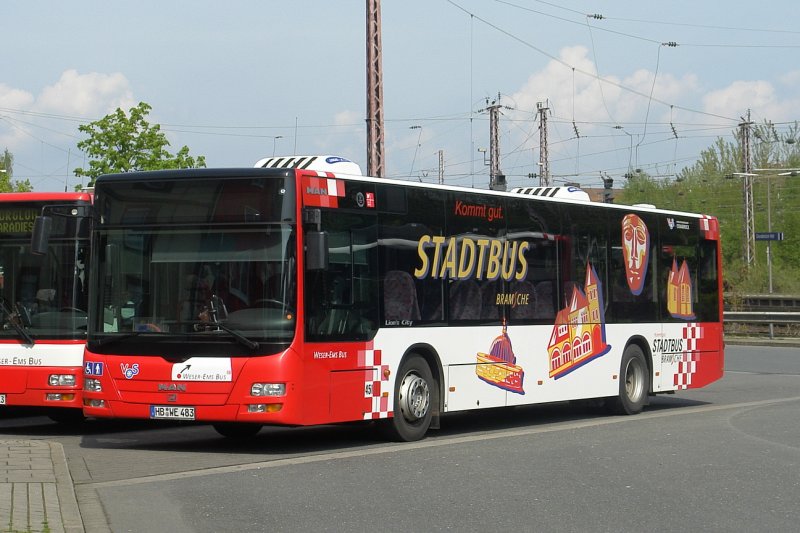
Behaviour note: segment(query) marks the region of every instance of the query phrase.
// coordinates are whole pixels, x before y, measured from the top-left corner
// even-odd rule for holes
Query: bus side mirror
[[[34,255],[43,255],[47,254],[49,241],[52,230],[52,218],[48,216],[39,216],[35,218],[31,240],[31,250]]]
[[[308,231],[305,237],[306,251],[305,264],[306,270],[310,271],[319,270],[327,270],[329,263],[328,236],[327,232],[317,231]]]

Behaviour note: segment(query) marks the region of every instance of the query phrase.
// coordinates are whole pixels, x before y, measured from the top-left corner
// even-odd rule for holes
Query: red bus
[[[0,193],[0,325],[0,406],[45,407],[53,420],[65,422],[82,418],[82,363],[87,327],[89,265],[89,214],[91,195],[85,192],[73,193]],[[49,244],[42,255],[32,254],[31,241],[35,218],[44,213],[52,222]]]
[[[92,291],[85,363],[84,412],[85,416],[208,421],[224,436],[253,435],[263,425],[308,425],[373,420],[393,439],[418,440],[447,412],[601,397],[616,413],[638,413],[652,395],[708,385],[723,373],[720,232],[716,218],[652,208],[592,203],[578,188],[524,189],[502,192],[422,184],[357,176],[357,165],[335,157],[270,158],[249,169],[201,169],[108,175],[97,179],[94,202],[99,216],[93,232]]]

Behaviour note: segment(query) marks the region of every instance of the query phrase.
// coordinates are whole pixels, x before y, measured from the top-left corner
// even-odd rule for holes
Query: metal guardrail
[[[768,311],[764,312],[746,311],[724,311],[723,316],[724,322],[739,323],[770,324],[787,324],[800,323],[800,312]]]
[[[787,311],[800,310],[800,295],[770,294],[752,294],[742,295],[724,294],[724,300],[726,309],[735,305],[736,310],[751,311]]]

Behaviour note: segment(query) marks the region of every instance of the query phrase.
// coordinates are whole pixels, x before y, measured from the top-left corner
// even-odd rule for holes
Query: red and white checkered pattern
[[[345,185],[344,181],[334,178],[332,173],[317,171],[316,173],[319,177],[304,175],[301,185],[304,205],[308,206],[327,207],[337,208],[339,205],[339,197],[345,197]]]
[[[700,221],[700,228],[703,233],[705,238],[709,240],[719,240],[720,236],[719,223],[717,218],[705,215],[702,215]]]
[[[701,325],[697,323],[689,323],[683,328],[682,337],[686,340],[685,349],[682,353],[682,360],[678,362],[678,367],[677,372],[674,376],[674,385],[679,389],[687,389],[692,383],[692,379],[697,370],[697,363],[699,359],[698,346],[699,342],[703,337],[703,329]]]
[[[382,355],[380,350],[367,349],[359,352],[359,366],[364,367],[370,367],[373,369],[371,373],[367,373],[368,378],[365,380],[364,391],[364,397],[370,400],[371,404],[370,411],[364,413],[364,420],[384,419],[389,417],[389,398],[391,394],[388,381],[388,365],[383,365],[381,362]]]
[[[686,341],[686,351],[691,352],[697,351],[699,347],[698,344],[703,337],[704,331],[702,325],[698,323],[688,323],[683,327],[682,336]]]
[[[692,379],[697,370],[697,354],[688,353],[684,352],[682,361],[678,362],[678,370],[674,377],[674,385],[679,389],[687,389],[692,383]]]

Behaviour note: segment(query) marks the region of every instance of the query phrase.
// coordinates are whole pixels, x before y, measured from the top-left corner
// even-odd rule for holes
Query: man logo
[[[185,384],[167,383],[158,383],[158,391],[173,391],[186,392],[187,389]]]

